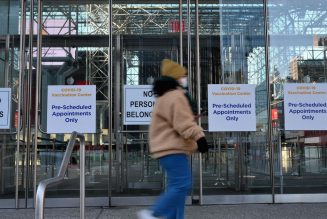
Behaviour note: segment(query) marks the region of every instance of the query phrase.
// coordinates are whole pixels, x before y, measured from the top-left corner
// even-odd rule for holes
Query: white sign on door
[[[255,102],[255,85],[245,84],[208,84],[208,115],[209,131],[256,131],[256,125]]]
[[[80,86],[48,86],[48,100],[47,123],[47,133],[71,133],[74,131],[81,133],[96,133],[96,85],[82,85]]]
[[[11,110],[11,88],[0,88],[0,129],[8,129],[10,128],[10,124],[11,118],[10,120]]]
[[[285,130],[327,130],[327,83],[300,83],[298,84],[284,84],[284,103],[285,125]]]
[[[155,100],[152,89],[152,85],[125,85],[124,88],[124,120],[123,120],[125,125],[149,125],[151,121],[151,115]]]

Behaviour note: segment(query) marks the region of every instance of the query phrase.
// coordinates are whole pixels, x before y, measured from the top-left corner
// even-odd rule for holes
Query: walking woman
[[[166,190],[157,200],[150,210],[143,210],[137,213],[139,219],[154,219],[158,218],[177,219],[184,219],[185,198],[190,192],[192,185],[191,169],[189,161],[190,155],[198,149],[201,153],[208,152],[208,146],[202,128],[197,125],[191,106],[190,99],[185,93],[183,87],[187,87],[187,70],[183,67],[169,59],[164,59],[161,63],[161,77],[155,81],[153,89],[154,93],[157,98],[152,114],[149,137],[150,147],[150,152],[153,158],[159,159],[160,164],[167,175],[168,183]]]

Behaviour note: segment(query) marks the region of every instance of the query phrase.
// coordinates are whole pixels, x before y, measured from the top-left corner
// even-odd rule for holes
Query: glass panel
[[[302,0],[298,1],[292,0],[286,2],[277,0],[269,0],[269,23],[270,45],[269,51],[270,61],[270,76],[272,80],[273,94],[272,108],[276,111],[276,116],[273,121],[274,133],[276,144],[275,167],[276,187],[277,192],[282,193],[326,193],[326,146],[327,132],[318,128],[312,128],[308,121],[292,130],[286,129],[285,119],[286,115],[290,117],[289,111],[284,111],[285,85],[298,84],[303,87],[315,87],[315,85],[326,87],[327,77],[326,69],[327,63],[326,57],[327,13],[327,7],[325,1],[321,0],[306,1]],[[326,104],[326,99],[320,100],[319,95],[312,95],[312,101],[307,101],[308,103],[315,102],[322,102]],[[310,115],[319,116],[319,114],[302,113],[300,118],[294,121],[294,123],[302,122],[302,115]],[[313,119],[314,123],[321,124],[322,120]],[[304,93],[303,98],[308,97]],[[321,114],[322,118],[327,118]],[[308,108],[300,108],[306,110]]]
[[[189,67],[188,71],[189,73],[189,89],[191,97],[197,102],[197,96],[198,90],[201,94],[201,125],[206,131],[208,128],[207,109],[207,84],[211,81],[218,77],[221,67],[219,45],[220,44],[219,37],[220,13],[219,15],[220,6],[218,3],[214,4],[205,4],[199,1],[198,10],[199,8],[199,25],[198,25],[200,49],[199,54],[199,58],[201,77],[201,87],[197,88],[197,72],[196,65],[197,61],[196,56],[196,5],[191,3],[190,8],[190,25],[191,29],[190,34],[190,53],[188,58],[187,52],[185,55],[188,59],[187,63]],[[209,153],[202,156],[203,162],[203,186],[204,190],[211,187],[213,174],[218,170],[215,160],[218,154],[209,152]],[[195,152],[192,157],[193,181],[192,195],[195,201],[200,193],[200,175],[199,154]],[[206,137],[210,146],[212,146],[214,140],[211,134],[207,132]]]
[[[108,135],[109,131],[108,112],[109,101],[108,92],[108,77],[109,73],[108,68],[109,57],[108,24],[108,4],[72,4],[64,1],[60,1],[55,4],[47,0],[43,6],[43,25],[42,64],[41,107],[41,121],[39,135],[37,163],[37,181],[52,177],[56,174],[59,169],[70,134],[46,134],[47,120],[47,94],[49,85],[96,85],[96,134],[85,134],[86,146],[86,197],[108,197],[109,165]],[[76,143],[64,181],[58,185],[49,187],[46,193],[48,197],[79,197],[79,144]]]
[[[217,13],[208,21],[203,18],[200,21],[202,25],[209,21],[211,25],[220,27],[219,34],[213,33],[206,42],[201,42],[201,64],[202,82],[201,87],[202,99],[201,103],[205,116],[203,116],[203,126],[207,129],[208,121],[207,117],[208,105],[206,101],[208,99],[207,84],[251,84],[255,85],[255,97],[256,131],[250,132],[211,132],[207,134],[209,140],[210,148],[209,153],[204,156],[203,161],[203,183],[204,187],[203,194],[207,195],[218,194],[255,194],[270,193],[269,147],[267,145],[268,126],[267,109],[267,94],[265,64],[264,33],[263,5],[262,1],[253,1],[243,0],[232,3],[229,1],[222,0],[219,4],[213,6],[214,11],[219,11],[220,18]],[[202,38],[204,34],[200,32]]]
[[[113,30],[115,38],[115,44],[117,49],[114,54],[115,64],[114,71],[115,76],[121,75],[119,79],[116,79],[114,86],[118,87],[114,93],[116,103],[120,103],[120,108],[115,108],[115,115],[119,115],[122,111],[123,103],[123,92],[119,93],[124,85],[151,85],[160,73],[160,63],[164,58],[168,58],[178,61],[179,57],[179,1],[163,2],[155,4],[147,3],[140,3],[120,4],[120,1],[113,1],[113,12],[114,16],[113,23]],[[164,189],[164,177],[160,168],[158,160],[152,159],[148,152],[148,125],[124,125],[120,116],[116,116],[115,121],[115,130],[121,130],[121,133],[116,132],[117,136],[116,140],[123,146],[115,148],[113,152],[115,157],[113,176],[113,196],[134,196],[157,195]],[[119,51],[118,43],[121,46]]]
[[[8,98],[11,105],[11,111],[9,111],[10,126],[9,129],[1,129],[0,132],[0,199],[13,199],[15,196],[15,184],[16,186],[15,178],[15,166],[16,138],[15,132],[17,125],[15,117],[17,108],[18,75],[18,60],[19,46],[14,36],[18,34],[19,10],[19,1],[1,1],[0,4],[0,88],[11,88],[11,96]],[[2,111],[7,107],[4,107],[5,100],[0,98],[1,109],[0,115],[2,122],[6,113]],[[23,184],[21,177],[19,180],[19,185]]]

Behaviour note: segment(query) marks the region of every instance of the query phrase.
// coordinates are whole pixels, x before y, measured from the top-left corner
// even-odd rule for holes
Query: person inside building
[[[158,159],[160,164],[167,176],[168,181],[166,190],[157,200],[151,208],[142,210],[137,213],[139,219],[154,219],[158,218],[177,219],[184,219],[184,214],[185,200],[191,189],[192,185],[191,168],[189,160],[192,153],[197,150],[202,153],[207,152],[208,147],[203,130],[195,121],[190,101],[183,88],[187,86],[187,69],[173,61],[165,58],[161,63],[161,76],[154,82],[153,91],[157,99],[153,110],[149,133],[149,144],[150,152],[153,158]]]

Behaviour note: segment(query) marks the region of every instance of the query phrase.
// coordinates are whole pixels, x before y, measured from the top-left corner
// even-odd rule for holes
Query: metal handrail
[[[76,132],[73,132],[68,143],[60,168],[56,177],[44,180],[40,182],[38,186],[36,195],[35,212],[35,219],[43,219],[44,217],[45,191],[48,185],[56,184],[63,180],[65,175],[72,152],[77,138],[79,138],[80,142],[80,219],[84,219],[85,205],[85,139],[83,135]]]

